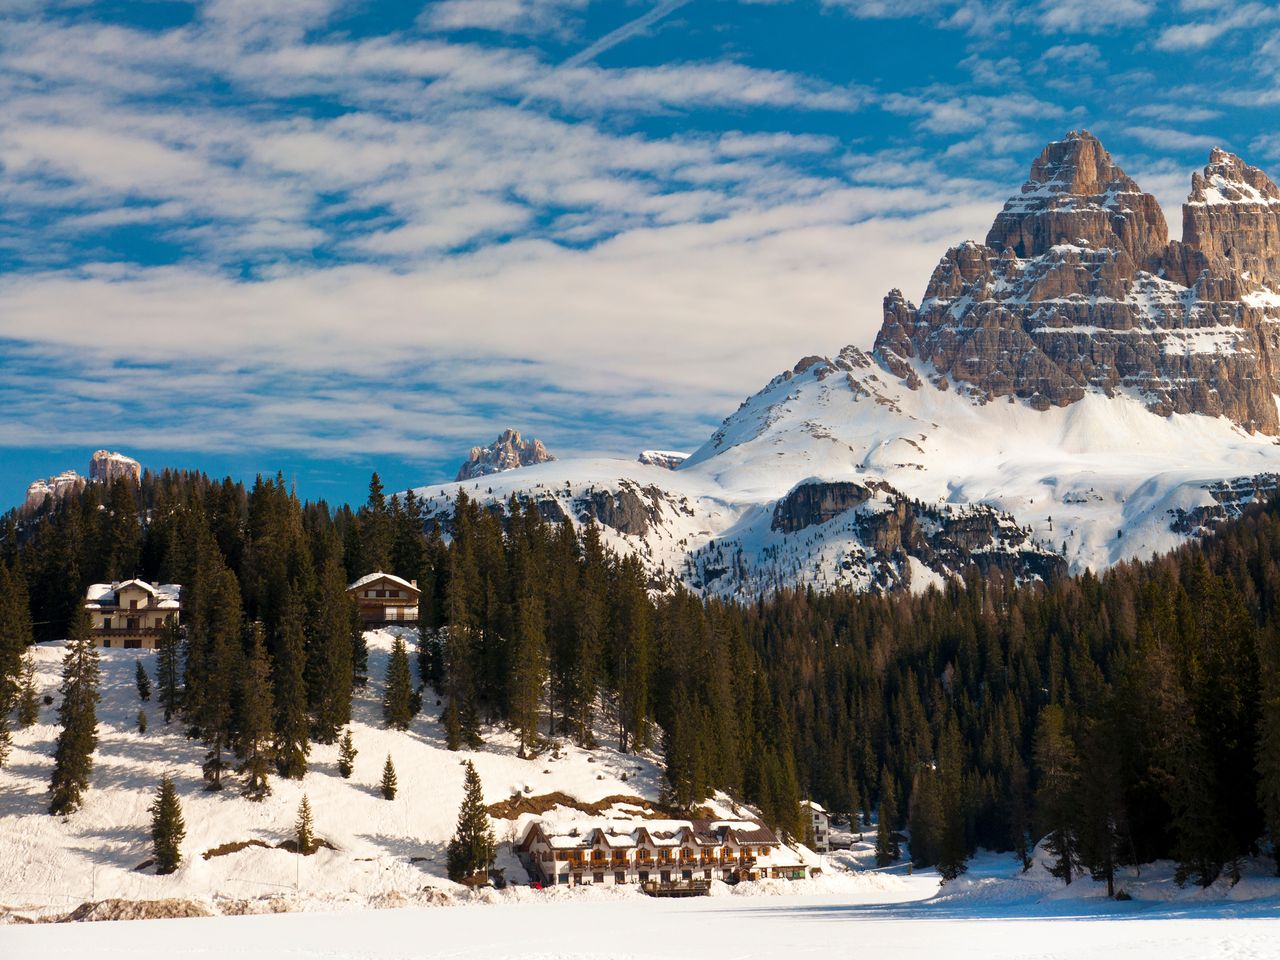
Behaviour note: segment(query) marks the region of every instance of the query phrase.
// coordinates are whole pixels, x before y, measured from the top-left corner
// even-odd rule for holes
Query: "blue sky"
[[[182,465],[243,476],[283,469],[307,496],[358,500],[374,466],[396,487],[450,478],[468,448],[513,425],[562,455],[695,448],[739,401],[802,356],[870,342],[890,286],[917,298],[943,249],[984,232],[1044,142],[1088,127],[1163,206],[1175,237],[1190,176],[1217,143],[1274,172],[1280,167],[1280,12],[1274,4],[1136,0],[777,0],[545,0],[112,2],[0,0],[0,505],[17,502],[31,478],[85,465],[94,447],[120,448],[151,466]]]

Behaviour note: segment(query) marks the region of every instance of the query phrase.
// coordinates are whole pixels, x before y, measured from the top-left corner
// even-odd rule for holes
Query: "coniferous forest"
[[[169,470],[132,484],[94,485],[31,516],[11,512],[0,526],[0,760],[9,725],[25,717],[23,648],[33,639],[80,637],[83,595],[88,583],[133,577],[183,584],[183,625],[164,638],[152,683],[157,722],[180,723],[202,750],[206,786],[263,797],[273,777],[302,777],[311,741],[336,742],[350,719],[351,695],[368,673],[359,621],[345,587],[364,573],[384,569],[422,587],[422,640],[393,655],[384,708],[387,725],[405,728],[419,710],[441,717],[452,749],[480,745],[489,724],[516,730],[524,753],[538,752],[552,736],[664,753],[670,804],[690,810],[717,788],[756,805],[771,825],[802,838],[801,796],[868,823],[878,810],[883,861],[897,857],[901,830],[914,860],[955,877],[978,846],[1028,861],[1041,839],[1063,881],[1085,874],[1110,882],[1120,866],[1171,857],[1185,882],[1208,884],[1251,854],[1272,854],[1280,834],[1280,506],[1257,506],[1207,539],[1160,558],[1046,583],[1016,584],[993,574],[918,595],[877,596],[785,590],[744,607],[677,592],[653,593],[639,560],[607,550],[596,527],[547,522],[530,503],[485,510],[461,492],[447,530],[426,523],[414,495],[386,496],[375,474],[366,503],[357,509],[300,501],[279,476],[245,485]],[[96,659],[64,666],[69,762],[53,794],[60,811],[93,802],[82,754],[92,750],[91,705]]]

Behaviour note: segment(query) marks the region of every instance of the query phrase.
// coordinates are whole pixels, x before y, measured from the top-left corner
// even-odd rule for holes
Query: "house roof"
[[[354,591],[373,583],[384,580],[406,590],[411,591],[416,594],[420,594],[420,589],[410,582],[391,574],[379,571],[363,576],[349,586],[348,591]]]
[[[153,598],[151,609],[180,609],[182,588],[181,584],[155,584],[136,578],[131,580],[92,584],[87,588],[85,607],[89,609],[99,609],[117,606],[117,597],[120,591],[130,587],[139,587]]]
[[[524,849],[535,836],[540,834],[552,849],[589,849],[598,844],[613,848],[629,848],[646,844],[657,847],[677,847],[689,841],[702,846],[718,846],[728,841],[746,845],[781,845],[776,834],[764,824],[749,820],[647,820],[630,827],[618,821],[601,822],[588,820],[567,822],[532,821],[521,844]]]
[[[801,805],[806,807],[814,812],[826,814],[827,812],[821,805],[811,800],[801,800]]]

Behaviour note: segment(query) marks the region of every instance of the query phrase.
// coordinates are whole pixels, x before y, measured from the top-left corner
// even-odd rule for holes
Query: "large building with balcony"
[[[407,581],[394,575],[379,571],[365,576],[348,586],[348,593],[357,603],[362,623],[367,627],[383,626],[390,624],[417,624],[419,617],[419,606],[420,592],[416,581]]]
[[[643,821],[634,826],[616,821],[584,821],[569,825],[533,820],[516,850],[531,879],[546,885],[633,884],[660,887],[709,883],[714,880],[733,882],[770,878],[799,879],[809,876],[809,869],[793,850],[783,845],[773,831],[755,820],[696,820],[682,821]]]
[[[154,584],[138,579],[109,583],[91,584],[87,591],[85,607],[89,612],[92,632],[103,647],[155,649],[167,625],[180,623],[182,586],[175,584]]]

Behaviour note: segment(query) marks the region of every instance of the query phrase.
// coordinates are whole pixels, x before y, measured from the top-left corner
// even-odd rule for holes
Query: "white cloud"
[[[568,32],[567,19],[588,6],[589,0],[437,0],[428,4],[418,19],[425,29],[444,31],[478,29],[523,36],[534,36],[545,33],[564,34]]]
[[[1097,34],[1106,32],[1116,27],[1145,22],[1153,12],[1155,5],[1151,0],[1044,0],[1041,6],[1039,21],[1041,28],[1050,33],[1055,32]]]
[[[1169,25],[1163,29],[1155,41],[1155,48],[1167,51],[1183,51],[1200,50],[1216,42],[1229,32],[1241,30],[1253,30],[1280,19],[1280,12],[1275,6],[1256,3],[1246,3],[1238,6],[1229,6],[1220,12],[1218,19]]]
[[[1149,146],[1168,151],[1181,151],[1202,150],[1206,152],[1214,146],[1222,145],[1221,139],[1210,135],[1193,134],[1175,129],[1140,125],[1126,127],[1125,132]]]

